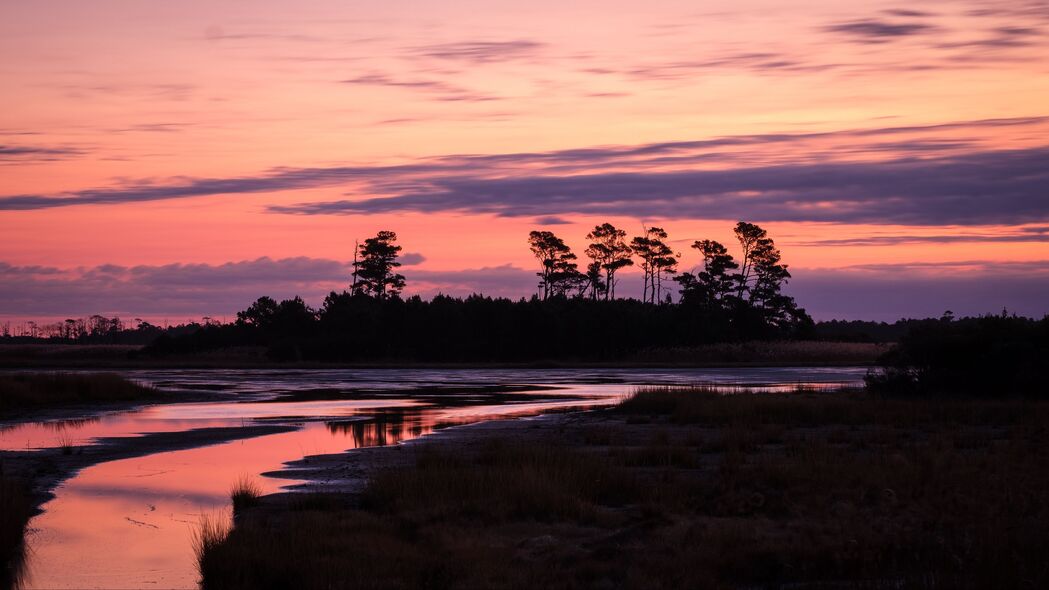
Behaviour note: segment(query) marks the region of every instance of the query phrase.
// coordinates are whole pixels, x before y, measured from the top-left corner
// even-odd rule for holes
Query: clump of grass
[[[159,395],[157,390],[153,387],[136,383],[116,374],[104,373],[53,373],[16,373],[0,375],[0,412],[5,412],[51,406],[86,404],[91,403],[141,401],[155,398]]]
[[[232,486],[230,494],[235,513],[240,510],[258,505],[262,493],[262,489],[258,482],[249,476],[245,475],[239,478]]]
[[[208,514],[201,514],[196,527],[193,531],[192,540],[193,549],[196,556],[199,571],[203,577],[204,572],[214,567],[213,558],[215,551],[229,536],[231,529],[231,523],[224,515]]]
[[[27,524],[34,512],[34,505],[26,482],[5,476],[0,472],[0,587],[16,587],[24,572],[25,543],[24,538]]]
[[[68,433],[62,433],[58,438],[59,447],[62,454],[65,455],[72,455],[76,447],[74,440]]]

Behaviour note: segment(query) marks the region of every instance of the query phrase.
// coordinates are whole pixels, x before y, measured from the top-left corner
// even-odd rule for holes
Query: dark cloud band
[[[758,221],[812,221],[934,225],[1020,224],[1049,220],[1048,146],[1002,151],[980,150],[974,140],[941,137],[962,130],[1020,127],[1036,132],[1045,126],[1043,117],[950,123],[921,127],[900,127],[797,134],[767,134],[723,137],[705,140],[506,154],[443,156],[395,166],[345,166],[310,168],[276,168],[253,177],[194,179],[83,190],[63,195],[12,195],[0,198],[0,210],[27,210],[79,205],[105,205],[222,195],[257,194],[341,186],[351,198],[269,207],[273,213],[312,215],[447,211],[544,218],[576,214],[677,218],[752,219]]]

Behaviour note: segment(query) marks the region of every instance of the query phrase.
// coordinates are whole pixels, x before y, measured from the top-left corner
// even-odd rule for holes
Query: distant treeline
[[[880,359],[881,371],[867,376],[867,387],[873,392],[897,396],[967,396],[996,398],[1015,395],[1044,398],[1049,395],[1049,316],[1039,320],[1008,315],[1004,312],[1000,315],[956,320],[948,314],[938,320],[914,321],[895,346]]]
[[[12,325],[11,321],[0,323],[0,343],[15,344],[28,344],[45,342],[49,344],[100,344],[145,345],[152,342],[162,335],[177,336],[193,333],[206,326],[219,323],[211,318],[205,317],[199,322],[194,321],[161,327],[139,319],[130,325],[118,317],[107,317],[100,315],[94,315],[87,318],[73,318],[52,322],[41,322],[27,321]]]
[[[666,244],[667,232],[655,226],[628,241],[626,232],[608,223],[597,225],[587,236],[587,272],[579,271],[577,257],[560,237],[548,231],[531,231],[526,241],[538,264],[538,293],[529,300],[495,299],[478,295],[462,298],[438,296],[427,302],[419,297],[400,298],[406,278],[398,273],[400,248],[395,232],[384,231],[356,246],[350,290],[330,293],[319,310],[310,309],[299,297],[279,302],[264,296],[238,315],[234,325],[210,326],[183,337],[161,337],[148,347],[147,354],[189,353],[243,345],[265,345],[271,358],[283,360],[406,360],[455,362],[544,360],[615,360],[650,348],[683,347],[727,341],[802,338],[814,337],[812,318],[781,290],[790,275],[772,239],[757,225],[740,221],[733,229],[742,254],[738,263],[718,241],[698,240],[691,245],[702,254],[702,271],[677,273],[680,256]],[[643,272],[642,300],[615,298],[616,271],[636,263]],[[680,284],[679,303],[674,303],[669,284]]]
[[[173,337],[188,335],[210,326],[223,325],[219,322],[208,318],[163,327],[141,321],[133,326],[127,325],[119,318],[105,318],[110,329],[95,329],[91,327],[101,325],[93,320],[103,316],[93,316],[89,318],[81,318],[43,324],[26,322],[5,330],[0,324],[0,343],[19,344],[43,343],[54,344],[102,344],[145,345],[150,344],[162,335]],[[901,319],[892,323],[860,320],[832,320],[815,322],[811,330],[807,329],[798,333],[800,337],[832,342],[883,343],[895,342],[914,327],[934,320],[927,319]]]
[[[857,320],[833,320],[817,322],[815,326],[816,335],[820,340],[844,342],[874,342],[879,343],[896,342],[914,328],[935,320],[927,319],[914,319],[904,318],[891,323],[885,322]]]
[[[666,231],[655,226],[628,241],[626,232],[607,223],[596,226],[587,236],[587,272],[579,271],[577,257],[560,237],[548,231],[531,231],[526,242],[539,265],[536,295],[518,300],[472,295],[468,297],[401,298],[407,280],[398,273],[400,248],[395,232],[382,230],[356,247],[348,291],[330,292],[319,309],[310,308],[300,297],[279,301],[264,296],[239,313],[234,323],[202,322],[162,328],[141,321],[131,330],[118,319],[93,316],[87,320],[65,320],[13,337],[5,326],[1,342],[23,342],[45,337],[65,343],[146,344],[144,356],[187,354],[241,347],[262,347],[273,360],[466,362],[559,360],[614,361],[657,349],[678,349],[727,342],[800,339],[857,342],[901,342],[899,356],[887,359],[882,386],[900,388],[908,379],[920,389],[932,382],[924,365],[910,365],[961,338],[969,351],[981,350],[1003,367],[999,349],[986,347],[998,337],[1013,343],[1026,355],[1044,345],[1038,322],[1005,315],[957,320],[948,312],[937,320],[901,320],[894,323],[855,321],[816,322],[781,290],[791,276],[778,248],[762,227],[741,221],[733,229],[741,253],[738,260],[716,240],[696,240],[691,246],[703,257],[694,272],[678,272],[681,255],[668,247]],[[617,271],[636,263],[642,269],[643,293],[641,300],[616,298]],[[670,285],[676,283],[678,296],[675,302]]]
[[[618,360],[646,349],[693,346],[725,341],[814,338],[812,321],[770,325],[759,311],[742,307],[728,313],[690,304],[653,304],[631,299],[601,300],[561,297],[512,300],[475,295],[464,298],[437,296],[432,299],[391,297],[382,299],[348,292],[332,292],[318,311],[310,308],[299,298],[277,302],[264,296],[238,315],[237,323],[206,326],[184,336],[162,336],[143,351],[147,355],[185,354],[241,346],[263,346],[272,360],[404,360],[450,362],[560,360]]]
[[[279,302],[264,296],[238,315],[235,324],[218,325],[208,322],[183,331],[158,332],[155,328],[140,324],[134,335],[151,341],[146,354],[186,353],[248,345],[265,346],[272,358],[324,360],[391,359],[446,360],[615,359],[650,348],[689,346],[729,341],[802,338],[815,338],[813,319],[781,290],[791,276],[775,243],[760,226],[741,221],[732,229],[740,247],[738,261],[716,240],[696,240],[691,246],[703,257],[695,272],[677,272],[682,255],[669,248],[667,231],[653,226],[633,238],[609,223],[597,225],[587,236],[585,254],[590,260],[585,272],[580,270],[576,254],[552,231],[531,231],[526,242],[538,264],[536,296],[515,301],[474,295],[464,299],[438,296],[427,302],[418,297],[400,298],[407,280],[398,272],[400,251],[395,232],[384,230],[356,245],[349,291],[330,292],[320,309],[311,309],[299,297]],[[120,321],[95,316],[87,323],[75,319],[54,324],[52,336],[68,341],[128,342]],[[642,269],[642,300],[616,298],[617,271],[636,264]],[[678,284],[678,303],[671,294],[674,282]]]

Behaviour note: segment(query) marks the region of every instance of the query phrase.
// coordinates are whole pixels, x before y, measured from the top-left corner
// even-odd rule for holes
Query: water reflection
[[[361,420],[327,422],[326,426],[332,434],[350,435],[353,443],[352,448],[360,448],[395,444],[430,433],[435,429],[436,424],[426,419],[424,413],[416,411],[401,411],[388,409],[377,412],[369,418]]]
[[[28,588],[142,587],[194,588],[197,580],[191,537],[202,513],[228,514],[230,486],[240,477],[255,475],[266,494],[301,482],[294,479],[262,478],[258,475],[279,470],[288,462],[314,455],[339,453],[348,449],[392,445],[423,436],[448,425],[614,403],[639,385],[713,383],[728,387],[758,383],[771,390],[790,389],[799,383],[833,386],[860,382],[864,369],[754,369],[729,371],[432,371],[187,371],[131,372],[132,378],[198,393],[206,389],[218,396],[215,401],[165,405],[78,421],[20,425],[0,431],[0,450],[51,449],[62,446],[55,433],[61,433],[84,445],[103,439],[213,427],[238,427],[261,423],[292,424],[295,430],[207,446],[107,462],[88,467],[58,487],[55,497],[31,523]],[[293,470],[283,476],[295,478]]]

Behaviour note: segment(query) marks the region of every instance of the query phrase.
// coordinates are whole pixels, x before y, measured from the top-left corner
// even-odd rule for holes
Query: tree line
[[[86,318],[71,318],[50,322],[39,322],[28,320],[13,324],[9,321],[0,322],[0,342],[9,343],[30,343],[44,341],[51,343],[90,344],[147,344],[164,334],[175,336],[191,333],[204,327],[219,324],[218,320],[207,316],[198,321],[189,321],[172,325],[158,326],[136,317],[133,323],[127,322],[119,317],[109,317],[97,314]]]
[[[578,257],[562,239],[550,231],[530,231],[526,243],[538,262],[538,292],[529,299],[492,298],[477,294],[462,298],[439,295],[427,301],[418,296],[401,298],[407,279],[399,273],[401,248],[395,232],[384,230],[356,245],[349,289],[328,294],[319,309],[310,308],[300,297],[279,301],[263,296],[239,313],[234,324],[207,327],[182,337],[161,337],[146,350],[147,354],[168,354],[247,345],[264,346],[271,358],[330,360],[388,359],[430,361],[517,361],[546,359],[617,360],[647,349],[688,346],[735,340],[815,337],[813,320],[780,290],[790,276],[772,239],[759,226],[741,221],[734,229],[742,257],[737,262],[724,246],[713,240],[696,240],[692,245],[703,257],[697,272],[677,272],[682,256],[670,247],[666,230],[655,226],[628,240],[626,232],[604,222],[587,234],[587,272],[580,271]],[[642,299],[617,297],[618,271],[636,264],[642,271]],[[680,300],[674,304],[670,289],[676,282]]]
[[[615,299],[616,273],[623,268],[635,265],[635,257],[642,272],[642,302],[671,304],[670,283],[678,282],[681,303],[699,306],[711,311],[733,312],[745,307],[760,312],[769,323],[783,326],[805,320],[807,316],[792,298],[782,293],[782,288],[791,277],[787,265],[782,263],[782,254],[766,230],[755,224],[739,221],[733,231],[742,253],[738,262],[720,242],[707,239],[694,241],[690,246],[702,256],[702,271],[677,273],[682,256],[667,244],[668,234],[662,227],[650,227],[628,241],[626,232],[608,223],[596,226],[585,238],[590,241],[584,253],[590,259],[585,272],[579,270],[578,258],[560,237],[549,231],[532,231],[528,238],[529,248],[540,264],[539,289],[542,298],[574,296],[608,300]]]
[[[616,299],[617,273],[625,267],[640,266],[643,282],[641,302],[652,304],[672,304],[671,284],[677,282],[682,304],[700,307],[709,312],[732,314],[746,312],[760,314],[767,323],[780,327],[810,321],[804,310],[798,307],[794,299],[782,293],[782,289],[791,277],[788,266],[782,262],[782,254],[766,231],[756,224],[740,221],[733,229],[741,255],[738,262],[722,243],[707,239],[694,241],[691,245],[701,256],[701,269],[696,272],[677,272],[683,254],[674,252],[668,243],[668,233],[661,227],[647,227],[641,235],[627,239],[627,232],[609,223],[598,224],[585,236],[589,243],[583,252],[589,260],[585,271],[580,270],[579,258],[562,238],[550,231],[531,230],[527,238],[528,247],[539,264],[537,294],[544,301],[553,298],[577,298],[608,301]],[[356,247],[350,293],[382,299],[399,296],[406,284],[405,277],[397,272],[400,248],[394,231],[381,231]]]
[[[957,319],[949,312],[939,319],[912,321],[908,330],[880,360],[881,371],[869,373],[865,380],[869,391],[889,396],[918,397],[951,397],[998,398],[1016,396],[1044,399],[1049,396],[1045,385],[1049,374],[1049,315],[1039,320],[1009,315],[1004,309],[1001,314]]]

